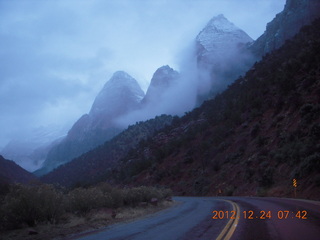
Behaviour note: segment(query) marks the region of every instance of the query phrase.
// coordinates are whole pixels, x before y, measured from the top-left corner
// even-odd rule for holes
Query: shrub
[[[168,193],[168,190],[163,190],[152,187],[140,186],[141,187],[137,187],[129,189],[125,189],[124,192],[124,203],[131,206],[135,206],[140,202],[149,202],[152,198],[156,198],[160,200],[163,199],[168,196],[171,195],[170,190]]]
[[[317,124],[314,124],[310,130],[310,135],[315,138],[318,139],[320,138],[320,123],[315,123]]]
[[[3,201],[2,209],[2,213],[4,220],[5,228],[9,229],[18,227],[24,224],[31,226],[35,225],[39,222],[49,222],[54,223],[58,221],[63,212],[63,197],[62,193],[57,191],[54,187],[50,185],[30,186],[17,185],[13,185]]]
[[[256,123],[253,128],[251,132],[252,133],[250,133],[252,138],[256,138],[260,131],[261,126],[260,125],[259,123]]]
[[[315,176],[313,180],[316,186],[319,187],[320,187],[320,174],[319,174]]]
[[[273,167],[269,166],[269,167],[265,169],[266,170],[262,173],[262,177],[261,175],[258,181],[260,186],[260,187],[267,188],[273,185],[274,181],[273,179],[274,169]]]
[[[208,179],[206,177],[202,176],[199,177],[195,180],[193,185],[194,193],[197,195],[203,195],[207,194],[209,189],[207,187],[210,183]]]
[[[68,193],[67,198],[67,210],[74,213],[82,215],[93,209],[101,207],[105,205],[105,201],[110,202],[112,201],[107,198],[106,198],[102,191],[100,189],[96,188],[91,188],[87,189],[83,188],[77,188]]]
[[[109,198],[110,196],[112,203],[111,201],[111,205],[107,206],[106,204],[106,207],[110,207],[115,208],[122,207],[124,203],[123,190],[115,188],[114,187],[110,193],[109,194]]]
[[[194,161],[193,157],[189,156],[186,156],[184,159],[183,163],[188,164],[190,164],[194,162]]]
[[[306,123],[310,123],[311,121],[315,119],[319,116],[320,108],[319,104],[315,105],[315,104],[308,103],[304,105],[300,108],[300,114],[303,119]]]
[[[263,197],[267,196],[268,188],[262,187],[258,187],[257,190],[256,194],[258,195],[256,196]]]
[[[160,200],[172,195],[171,189],[160,189],[153,187],[147,187],[143,186],[134,188],[121,189],[112,187],[105,182],[94,187],[86,188],[76,188],[64,194],[56,189],[51,185],[30,186],[16,185],[11,186],[8,194],[3,197],[0,201],[1,205],[0,210],[0,230],[8,230],[18,228],[24,225],[33,226],[40,222],[49,222],[53,224],[58,222],[63,213],[67,211],[75,214],[84,215],[93,209],[104,208],[116,208],[125,205],[135,206],[140,202],[149,202],[152,198],[156,198]]]
[[[233,196],[234,190],[235,192],[235,187],[233,186],[227,186],[225,190],[225,195],[228,196]]]
[[[303,162],[301,163],[300,168],[300,175],[302,176],[306,176],[310,174],[310,173],[319,169],[320,169],[320,155],[319,153],[315,153],[305,158]]]

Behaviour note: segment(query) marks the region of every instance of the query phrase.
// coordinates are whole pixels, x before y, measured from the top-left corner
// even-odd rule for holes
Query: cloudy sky
[[[35,130],[49,128],[66,130],[83,114],[88,112],[98,92],[115,71],[124,70],[139,81],[142,88],[146,90],[153,74],[158,67],[167,64],[178,70],[182,54],[199,32],[213,16],[223,13],[229,20],[245,31],[255,40],[264,32],[266,24],[273,19],[275,15],[283,9],[285,0],[136,0],[0,0],[0,149],[11,139],[16,138],[29,139]]]

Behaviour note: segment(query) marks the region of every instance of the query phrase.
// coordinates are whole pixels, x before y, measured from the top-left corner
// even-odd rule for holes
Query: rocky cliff
[[[320,0],[287,0],[284,9],[281,13],[277,14],[275,18],[269,23],[268,23],[265,31],[263,35],[258,38],[249,48],[256,56],[256,57],[260,58],[264,55],[282,46],[285,42],[287,40],[291,38],[298,33],[301,27],[313,23],[311,22],[320,16]]]
[[[114,120],[121,115],[138,108],[140,101],[144,97],[144,93],[135,79],[128,74],[122,71],[117,71],[104,86],[96,98],[89,113],[82,116],[73,126],[68,133],[68,135],[57,145],[52,148],[49,152],[42,168],[34,173],[40,175],[47,173],[57,167],[68,162],[74,158],[94,148],[115,136],[122,130],[115,124]]]

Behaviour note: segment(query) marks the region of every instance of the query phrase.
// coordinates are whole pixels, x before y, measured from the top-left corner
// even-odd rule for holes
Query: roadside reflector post
[[[298,181],[294,178],[292,182],[294,189],[294,197],[296,198],[297,197],[296,194],[297,182]]]

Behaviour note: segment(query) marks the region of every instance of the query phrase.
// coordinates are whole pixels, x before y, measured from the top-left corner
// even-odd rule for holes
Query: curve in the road
[[[235,202],[228,200],[222,200],[232,205],[233,210],[232,211],[236,212],[235,218],[230,218],[229,222],[227,224],[216,239],[217,240],[229,240],[232,236],[238,224],[240,217],[240,210],[239,206]]]
[[[319,202],[314,202],[303,200],[272,198],[236,197],[175,197],[174,200],[182,203],[171,208],[139,220],[130,223],[113,225],[94,233],[75,236],[71,239],[92,240],[197,240],[231,240],[235,239],[240,240],[288,240],[298,240],[302,239],[315,240],[320,240],[320,209]],[[309,213],[306,219],[296,217],[296,213],[300,211]],[[285,212],[291,215],[287,218],[283,219],[279,214]],[[214,212],[224,214],[219,217],[214,217]],[[264,213],[270,212],[270,216],[266,215],[260,215]],[[248,215],[249,211],[253,214]]]

